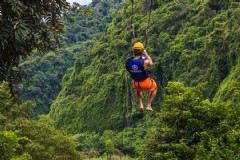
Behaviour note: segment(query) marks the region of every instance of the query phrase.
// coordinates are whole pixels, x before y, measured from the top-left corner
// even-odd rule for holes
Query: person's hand
[[[142,49],[142,54],[145,55],[147,54],[145,53],[147,53],[145,49],[143,51]]]

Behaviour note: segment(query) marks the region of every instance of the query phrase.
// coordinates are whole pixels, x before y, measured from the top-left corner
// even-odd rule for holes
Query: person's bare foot
[[[153,110],[152,108],[146,108],[146,110],[150,111],[154,111]]]
[[[144,108],[140,108],[140,112],[143,112],[144,110]]]
[[[152,105],[148,105],[146,108],[146,110],[150,111],[154,111],[153,110],[151,106]]]

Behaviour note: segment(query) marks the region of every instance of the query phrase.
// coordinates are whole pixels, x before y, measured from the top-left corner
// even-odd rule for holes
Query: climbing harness
[[[150,8],[149,12],[147,25],[145,34],[144,43],[145,48],[147,44],[147,43],[150,30],[150,22],[151,14],[152,10],[153,0],[151,0]],[[131,25],[130,27],[132,34],[134,42],[136,41],[136,36],[134,28],[134,10],[133,8],[134,4],[134,0],[131,0],[132,3],[131,8]]]

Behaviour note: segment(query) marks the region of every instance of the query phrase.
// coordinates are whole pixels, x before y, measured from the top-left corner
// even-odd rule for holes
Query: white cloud
[[[67,0],[67,3],[68,1],[71,5],[73,2],[77,2],[81,5],[87,5],[91,3],[93,1],[91,0]]]

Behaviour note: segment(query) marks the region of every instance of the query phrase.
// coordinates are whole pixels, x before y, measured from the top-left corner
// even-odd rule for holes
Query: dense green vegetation
[[[81,42],[91,41],[95,42],[102,37],[102,36],[107,24],[111,22],[112,18],[112,14],[121,8],[121,4],[122,0],[105,0],[101,1],[97,0],[91,3],[88,7],[89,7],[93,10],[92,14],[87,16],[83,14],[77,14],[73,12],[70,12],[69,15],[74,21],[74,23],[65,22],[67,30],[66,30],[64,39],[68,45],[76,44],[77,43],[81,46],[87,47],[86,45],[82,45]],[[82,51],[80,47],[79,46],[80,51]]]
[[[0,159],[80,159],[89,158],[126,159],[156,160],[175,159],[212,159],[240,159],[240,130],[239,125],[240,89],[239,28],[240,14],[240,2],[233,0],[224,1],[208,0],[153,0],[152,6],[149,37],[146,49],[154,61],[154,65],[151,69],[152,74],[158,85],[158,94],[153,104],[154,112],[148,112],[140,113],[136,100],[135,93],[130,84],[131,80],[125,69],[125,59],[132,54],[132,47],[134,43],[130,29],[130,22],[133,21],[137,40],[143,42],[150,12],[150,0],[134,1],[132,13],[131,1],[111,0],[94,0],[90,5],[95,12],[91,15],[85,15],[68,12],[68,17],[75,20],[74,24],[64,21],[66,28],[66,35],[61,37],[62,47],[56,52],[49,52],[42,54],[36,52],[20,65],[27,73],[31,82],[25,81],[22,85],[22,98],[24,102],[20,103],[18,98],[11,95],[6,83],[1,80],[0,93],[0,147]],[[39,116],[39,120],[29,120],[28,117],[36,116],[43,113],[48,113],[50,108],[49,115]],[[144,104],[146,105],[148,94],[144,93]],[[8,67],[12,68],[12,62]]]
[[[50,52],[44,55],[39,53],[36,53],[30,57],[20,65],[28,74],[28,78],[25,82],[22,88],[22,98],[25,102],[25,100],[31,100],[36,103],[35,111],[35,115],[41,114],[45,114],[49,112],[50,105],[57,95],[61,88],[60,84],[63,76],[68,68],[73,66],[74,60],[74,53],[67,50],[60,50],[58,53]]]
[[[131,20],[131,1],[126,2],[122,10],[117,13],[108,27],[104,36],[95,44],[93,49],[89,51],[86,61],[76,62],[74,67],[64,77],[62,85],[63,88],[51,107],[50,115],[55,121],[56,127],[64,127],[68,132],[75,133],[88,131],[104,134],[106,129],[111,130],[115,133],[115,137],[122,135],[127,142],[120,144],[118,140],[113,140],[119,150],[132,156],[144,156],[150,159],[166,158],[167,157],[185,159],[199,158],[199,156],[211,157],[214,153],[212,148],[204,145],[214,136],[217,129],[230,122],[224,119],[227,112],[231,118],[237,116],[229,114],[235,112],[226,109],[239,105],[239,85],[237,76],[239,60],[239,37],[238,39],[240,6],[239,2],[230,1],[220,2],[208,0],[204,1],[153,1],[150,37],[146,48],[156,64],[150,69],[159,86],[158,95],[152,107],[161,115],[166,115],[168,111],[164,111],[164,105],[175,108],[168,116],[167,120],[160,116],[159,120],[149,113],[139,114],[134,92],[129,85],[130,80],[124,68],[125,59],[131,54],[131,47],[133,43],[129,24]],[[179,81],[193,87],[203,83],[202,92],[194,90],[192,99],[188,99],[182,104],[173,95],[172,102],[166,102],[165,98],[161,98],[169,81]],[[134,4],[134,18],[137,41],[143,41],[147,24],[150,2],[141,1]],[[151,135],[166,134],[166,140],[161,149],[161,140],[155,139]],[[226,131],[217,135],[215,140],[220,142],[223,137],[233,133]],[[228,154],[229,150],[234,149],[232,158],[238,154],[237,148],[231,147],[224,151],[223,158]],[[203,109],[201,117],[192,120],[199,108]],[[180,111],[187,114],[183,119],[188,124],[182,124]],[[185,131],[189,122],[194,125],[189,132]],[[144,143],[149,144],[148,150],[142,151]],[[202,147],[201,152],[190,145]],[[198,141],[191,140],[196,135],[200,137]],[[146,140],[147,132],[151,136],[150,141]],[[204,106],[212,109],[208,112],[204,110]],[[234,97],[235,103],[228,103]],[[204,141],[205,134],[210,137]],[[179,126],[172,126],[179,121]],[[232,96],[226,93],[226,88]],[[160,144],[159,149],[153,149]],[[220,104],[224,100],[227,104]],[[169,121],[173,115],[173,122]],[[153,126],[153,133],[149,132]],[[206,150],[206,155],[201,153]],[[179,103],[175,106],[171,103]],[[193,107],[199,107],[196,111]],[[210,118],[204,120],[205,116]],[[236,126],[232,124],[230,128]],[[137,131],[139,136],[135,135]]]
[[[111,21],[112,17],[112,13],[117,10],[121,7],[120,1],[107,2],[103,1],[104,2],[96,2],[91,4],[90,7],[92,7],[93,13],[88,15],[84,14],[78,14],[74,12],[69,12],[67,15],[75,22],[70,22],[65,20],[66,29],[65,34],[62,39],[61,48],[57,51],[55,53],[51,52],[44,54],[36,53],[22,62],[20,65],[25,71],[28,77],[28,81],[24,83],[22,91],[22,100],[31,100],[36,103],[35,115],[41,114],[45,114],[49,113],[50,107],[53,101],[56,97],[61,89],[61,83],[63,76],[66,72],[67,68],[73,67],[75,63],[80,63],[85,60],[88,51],[99,38],[103,35],[103,31],[107,24]]]
[[[239,159],[239,143],[240,129],[238,124],[239,122],[239,104],[237,108],[231,101],[224,103],[211,103],[208,99],[204,100],[201,91],[200,92],[201,86],[193,87],[186,87],[181,83],[169,83],[162,108],[158,118],[158,124],[147,143],[146,150],[144,154],[149,159],[158,159],[162,160],[167,159],[221,159]]]
[[[33,105],[30,101],[20,104],[11,96],[10,91],[7,86],[7,83],[3,83],[0,87],[0,146],[0,159],[7,160],[21,160],[60,159],[73,159],[71,160],[81,159],[81,153],[76,150],[77,145],[73,138],[63,132],[58,131],[54,129],[52,121],[49,117],[43,116],[37,121],[33,120],[29,120],[25,117],[32,113]]]
[[[59,41],[64,30],[64,25],[61,19],[62,15],[66,15],[66,12],[70,9],[70,5],[66,1],[60,0],[59,1],[47,0],[39,1],[35,0],[31,1],[17,0],[10,1],[1,1],[0,10],[0,49],[0,81],[4,80],[9,82],[11,88],[14,88],[14,84],[21,82],[22,73],[22,69],[18,66],[21,60],[24,59],[30,55],[33,49],[37,49],[40,51],[55,50],[56,46],[59,45]]]
[[[151,32],[147,49],[150,54],[154,59],[155,65],[152,69],[154,77],[157,81],[158,85],[166,86],[167,82],[172,80],[181,81],[190,86],[194,86],[200,83],[206,83],[204,90],[204,97],[212,99],[217,91],[221,83],[229,74],[238,62],[238,35],[236,34],[239,28],[238,25],[234,28],[234,24],[238,23],[239,6],[239,2],[226,2],[225,7],[218,9],[222,4],[210,1],[196,1],[192,2],[184,1],[181,2],[172,1],[168,2],[154,2],[153,6]],[[76,62],[72,71],[65,75],[63,82],[63,89],[54,103],[50,115],[55,119],[57,127],[60,125],[74,132],[77,128],[81,130],[94,130],[102,131],[107,128],[114,129],[121,129],[122,117],[122,108],[127,108],[130,112],[129,101],[132,94],[128,88],[127,77],[124,67],[124,62],[126,58],[131,52],[131,34],[128,23],[131,15],[131,6],[129,2],[123,9],[118,12],[111,23],[108,27],[105,35],[100,41],[96,43],[93,49],[88,52],[89,59],[84,62]],[[134,19],[138,22],[135,26],[138,40],[143,40],[144,33],[144,28],[147,24],[147,11],[146,6],[148,3],[142,2],[134,4],[135,14]],[[159,108],[159,97],[155,102],[155,108]]]

